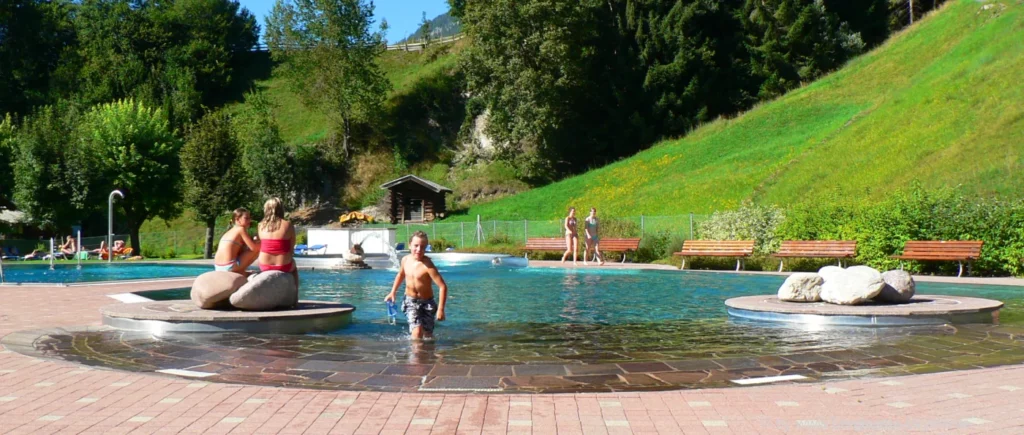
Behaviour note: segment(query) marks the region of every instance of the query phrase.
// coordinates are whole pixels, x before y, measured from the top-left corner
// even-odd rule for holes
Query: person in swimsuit
[[[578,238],[577,229],[577,220],[575,216],[575,207],[570,207],[568,216],[564,220],[563,226],[565,233],[566,250],[561,258],[561,262],[564,263],[571,251],[573,258],[573,265],[577,265]]]
[[[59,251],[64,254],[65,258],[69,258],[74,255],[77,250],[77,246],[76,241],[73,237],[69,235],[66,239],[65,243],[60,246]]]
[[[409,242],[410,254],[402,258],[401,264],[390,292],[385,298],[385,304],[389,301],[395,302],[397,290],[404,279],[406,287],[402,310],[406,313],[412,340],[428,339],[432,338],[435,321],[444,321],[447,295],[447,285],[430,258],[424,255],[428,240],[426,233],[417,230],[412,236]],[[440,303],[435,301],[432,284],[437,284],[440,295]]]
[[[284,209],[280,199],[275,197],[266,201],[264,205],[264,217],[258,226],[258,236],[260,240],[259,266],[262,271],[276,270],[292,274],[298,289],[299,277],[293,258],[295,239],[295,230],[292,224],[284,219]]]
[[[244,208],[239,208],[233,211],[232,222],[233,226],[222,235],[214,260],[215,270],[220,271],[227,271],[245,274],[247,269],[258,257],[260,250],[260,243],[252,238],[248,232],[251,222],[250,212]]]
[[[585,242],[584,265],[588,265],[587,264],[591,249],[593,249],[594,254],[599,262],[599,265],[604,265],[604,261],[599,249],[599,237],[598,233],[599,225],[598,219],[596,216],[596,208],[591,208],[589,216],[585,219],[585,223],[584,227],[585,231]]]

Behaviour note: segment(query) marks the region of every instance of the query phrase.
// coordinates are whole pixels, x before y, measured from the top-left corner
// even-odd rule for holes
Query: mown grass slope
[[[278,76],[275,70],[268,79],[255,82],[275,106],[274,115],[279,125],[282,137],[289,144],[307,143],[321,139],[328,134],[329,121],[325,115],[315,110],[305,107],[299,95],[293,92],[288,81],[283,77]],[[381,68],[392,84],[392,91],[388,98],[394,98],[403,94],[415,83],[428,77],[441,73],[455,64],[457,50],[450,47],[433,47],[424,52],[389,51],[384,53],[380,59]]]
[[[876,49],[856,59],[837,72],[732,119],[714,121],[679,139],[665,141],[628,159],[518,195],[471,207],[462,219],[549,218],[562,216],[568,206],[598,207],[604,216],[668,215],[709,212],[733,208],[745,203],[784,205],[809,201],[876,200],[895,190],[918,181],[927,188],[952,187],[968,195],[996,195],[1015,198],[1024,195],[1024,177],[1019,175],[1024,159],[1024,3],[1017,1],[984,2],[961,0],[950,3]]]

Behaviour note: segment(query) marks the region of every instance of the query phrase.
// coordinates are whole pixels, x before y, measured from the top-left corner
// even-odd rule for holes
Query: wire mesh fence
[[[483,220],[476,222],[390,223],[365,224],[362,228],[394,228],[398,242],[407,241],[415,231],[425,231],[433,244],[453,247],[457,249],[489,245],[524,245],[529,238],[564,237],[563,220]],[[671,216],[644,216],[600,218],[600,236],[607,238],[626,237],[669,236],[684,239],[699,238],[699,224],[710,216],[690,214]],[[139,240],[142,251],[140,255],[146,258],[176,258],[186,256],[201,256],[204,252],[206,234],[204,228],[184,231],[144,232],[139,234]],[[11,239],[0,240],[3,255],[12,253],[23,257],[36,250],[45,253],[50,252],[50,239],[39,239],[35,240]],[[82,251],[97,251],[106,238],[102,236],[81,237]],[[307,228],[300,226],[297,230],[298,243],[306,243]],[[128,234],[113,235],[113,240],[122,240],[130,247],[131,241]],[[584,220],[581,216],[578,220],[579,234],[583,234]],[[65,242],[60,239],[54,239],[55,252]]]

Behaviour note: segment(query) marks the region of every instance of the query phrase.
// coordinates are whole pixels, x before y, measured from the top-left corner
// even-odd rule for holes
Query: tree
[[[422,12],[421,24],[419,30],[422,36],[422,41],[424,45],[424,50],[430,44],[432,35],[431,22],[427,17],[425,12],[426,11]]]
[[[239,62],[256,43],[259,29],[252,14],[232,0],[178,0],[170,2],[148,0],[83,0],[74,23],[79,36],[78,56],[83,61],[79,74],[82,99],[90,104],[103,103],[119,99],[132,98],[151,107],[161,107],[173,127],[183,126],[200,113],[200,106],[218,107],[224,103],[233,81],[242,78]]]
[[[77,130],[79,162],[86,170],[94,203],[103,204],[109,192],[115,189],[121,190],[125,196],[118,203],[124,211],[134,251],[140,253],[139,229],[144,222],[153,217],[170,219],[178,214],[181,198],[179,150],[182,146],[170,128],[169,122],[161,109],[152,109],[130,98],[96,106],[85,113]]]
[[[646,121],[639,103],[642,99],[635,52],[616,25],[617,10],[601,0],[570,2],[554,0],[497,0],[489,2],[469,2],[463,20],[463,29],[472,42],[461,58],[460,68],[465,74],[474,114],[490,113],[486,132],[498,142],[499,157],[512,163],[522,178],[541,182],[634,152],[645,143],[642,133]]]
[[[386,50],[383,28],[375,32],[370,29],[373,13],[373,4],[358,0],[278,0],[267,20],[266,38],[274,59],[282,62],[282,71],[307,106],[318,110],[330,117],[341,130],[342,153],[347,156],[352,148],[353,123],[369,121],[380,112],[382,104],[390,88],[390,84],[377,63],[377,58]]]
[[[450,8],[449,14],[454,17],[460,19],[463,17],[464,11],[466,7],[466,0],[448,0]]]
[[[293,207],[295,203],[293,194],[297,172],[292,164],[288,146],[280,136],[279,128],[272,112],[273,108],[266,96],[261,91],[254,91],[246,94],[243,109],[232,121],[240,144],[242,165],[256,197],[262,200],[271,197],[278,197],[285,201],[287,206]]]
[[[679,136],[700,124],[747,107],[755,101],[756,88],[751,89],[749,63],[744,49],[742,24],[735,13],[739,1],[681,0],[672,1],[644,0],[629,0],[625,9],[627,34],[632,35],[639,49],[638,56],[644,67],[643,88],[652,108],[652,127],[663,136]]]
[[[863,50],[865,46],[858,33],[851,30],[848,24],[839,20],[836,15],[827,10],[822,0],[747,0],[740,15],[748,38],[747,46],[750,53],[752,73],[761,80],[759,95],[762,99],[775,97],[797,86],[802,82],[809,82],[838,67]]]
[[[205,258],[212,258],[213,242],[216,218],[231,209],[245,203],[248,191],[244,171],[239,160],[241,150],[229,118],[224,112],[209,112],[189,128],[180,156],[183,181],[184,204],[195,212],[196,217],[206,225]]]
[[[0,114],[11,112],[25,115],[34,107],[51,101],[51,80],[64,59],[67,50],[74,46],[75,35],[71,20],[72,3],[64,0],[45,1],[37,0],[5,0],[0,3]]]
[[[4,118],[0,119],[0,173],[5,174],[14,174],[13,161],[15,150],[15,139],[16,127],[10,114],[6,114]],[[14,186],[9,177],[8,180],[0,185],[0,207],[8,207],[12,205],[12,195]]]
[[[79,159],[73,132],[79,116],[75,106],[65,101],[60,101],[57,105],[40,107],[24,119],[14,136],[14,179],[13,200],[17,207],[45,226],[63,228],[79,222],[94,203],[89,201],[90,191],[86,168]]]

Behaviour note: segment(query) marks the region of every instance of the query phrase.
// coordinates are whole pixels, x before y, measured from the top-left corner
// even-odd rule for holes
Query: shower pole
[[[107,241],[108,259],[108,263],[111,263],[113,258],[112,240],[113,234],[113,204],[114,196],[116,195],[123,199],[123,193],[118,190],[113,190],[108,197],[108,230]]]

